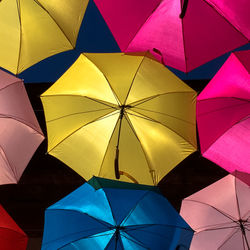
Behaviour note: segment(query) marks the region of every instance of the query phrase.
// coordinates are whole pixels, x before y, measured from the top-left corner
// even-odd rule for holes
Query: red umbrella
[[[28,238],[26,234],[24,233],[10,216],[0,204],[0,249],[5,250],[25,250],[27,247]]]
[[[121,0],[117,1],[111,0],[94,0],[103,17],[122,51],[129,52],[150,50],[149,51],[161,58],[162,62],[167,65],[182,71],[187,72],[229,51],[247,43],[250,38],[250,20],[249,16],[250,8],[250,0],[202,0],[146,0]]]
[[[44,138],[43,134],[36,118],[25,89],[23,81],[5,72],[0,70],[0,169],[0,184],[17,183],[27,165],[37,148],[43,140]]]
[[[200,191],[184,199],[182,203],[180,214],[195,231],[193,239],[191,243],[190,250],[249,250],[250,244],[250,186],[233,175],[230,174],[225,177]],[[244,173],[240,173],[241,179],[244,175],[244,179],[250,181],[250,174]]]

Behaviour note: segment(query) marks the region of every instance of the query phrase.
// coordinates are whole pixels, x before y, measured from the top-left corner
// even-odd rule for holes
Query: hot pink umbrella
[[[250,238],[250,204],[249,200],[250,194],[250,186],[230,174],[225,177],[200,191],[184,199],[182,203],[180,214],[195,231],[193,239],[191,243],[190,250],[249,250]],[[250,174],[244,173],[245,177],[250,181]]]
[[[182,71],[187,72],[229,51],[247,43],[250,38],[250,20],[249,16],[250,10],[250,0],[244,0],[177,0],[121,0],[117,1],[109,0],[94,0],[101,13],[115,38],[121,50],[127,52],[144,51],[149,50],[159,58],[165,64]],[[179,17],[181,12],[183,17]]]
[[[28,97],[22,80],[19,79],[5,72],[0,70],[0,184],[17,183],[32,156],[39,145],[43,141],[44,137],[36,118]]]
[[[197,121],[202,155],[224,168],[230,172],[237,170],[250,173],[250,74],[250,50],[232,53],[226,62],[197,98]]]

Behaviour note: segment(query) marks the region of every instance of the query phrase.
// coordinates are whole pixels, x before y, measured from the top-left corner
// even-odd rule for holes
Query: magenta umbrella
[[[202,155],[230,172],[237,170],[250,173],[250,74],[250,50],[231,53],[231,55],[214,77],[200,94],[197,99],[197,123]]]
[[[249,250],[250,238],[250,204],[249,200],[250,194],[250,186],[233,175],[230,174],[225,177],[200,191],[184,199],[182,203],[180,214],[195,231],[195,233],[191,243],[190,250]],[[250,174],[244,173],[242,173],[250,182]]]
[[[36,118],[28,97],[22,80],[19,79],[1,70],[0,71],[0,184],[17,183],[31,158],[39,145],[43,141],[44,137]]]
[[[201,65],[221,55],[249,42],[250,36],[250,20],[249,16],[250,10],[250,0],[244,0],[159,0],[121,0],[117,1],[109,0],[94,0],[94,1],[111,31],[121,50],[126,52],[149,51],[165,64],[182,71],[188,72]]]

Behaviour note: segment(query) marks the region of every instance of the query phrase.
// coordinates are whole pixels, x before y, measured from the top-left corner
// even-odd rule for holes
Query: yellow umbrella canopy
[[[89,0],[4,0],[0,0],[0,66],[15,74],[18,74],[27,68],[43,59],[63,51],[69,50],[74,48],[77,38],[79,29]]]
[[[48,153],[56,157],[65,163],[86,179],[90,179],[93,175],[113,179],[144,184],[155,185],[173,168],[186,157],[196,150],[196,135],[195,114],[196,92],[179,79],[165,67],[148,55],[136,54],[112,53],[101,54],[83,53],[54,85],[41,95],[42,102],[44,107],[48,134]]]

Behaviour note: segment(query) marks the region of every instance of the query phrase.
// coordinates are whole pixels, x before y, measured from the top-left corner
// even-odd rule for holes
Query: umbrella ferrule
[[[244,222],[241,218],[239,221],[240,228],[242,232],[242,234],[246,235],[245,234],[245,231]]]
[[[128,109],[132,107],[133,106],[127,105],[119,105],[120,111],[120,119],[122,119],[124,115],[125,109]]]

